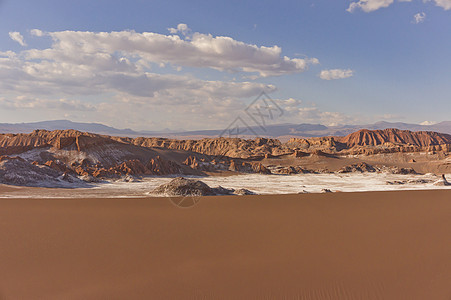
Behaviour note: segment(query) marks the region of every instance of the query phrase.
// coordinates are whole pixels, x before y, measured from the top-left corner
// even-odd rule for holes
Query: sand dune
[[[124,199],[9,199],[0,200],[0,299],[150,299],[165,298],[188,299],[249,299],[253,298],[270,299],[278,298],[295,299],[451,299],[451,191],[426,191],[314,194],[276,196],[212,197],[202,198],[198,205],[190,209],[178,209],[166,198]]]

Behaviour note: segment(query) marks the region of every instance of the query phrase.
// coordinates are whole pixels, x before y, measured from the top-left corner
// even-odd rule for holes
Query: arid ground
[[[203,197],[197,205],[189,209],[176,208],[167,198],[112,199],[1,199],[0,204],[0,299],[212,299],[276,299],[451,299],[451,190],[421,191],[310,194],[266,196],[221,196]]]

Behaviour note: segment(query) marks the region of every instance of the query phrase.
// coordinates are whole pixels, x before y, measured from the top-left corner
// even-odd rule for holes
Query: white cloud
[[[127,126],[143,127],[149,124],[184,128],[203,127],[209,119],[217,126],[225,126],[244,105],[242,99],[254,98],[263,91],[270,93],[277,89],[273,85],[247,81],[225,81],[200,79],[188,74],[159,74],[151,71],[154,66],[158,68],[157,59],[151,61],[145,57],[149,53],[140,50],[138,45],[129,40],[121,44],[120,38],[109,40],[110,33],[98,34],[101,41],[81,39],[79,44],[72,40],[74,32],[61,38],[57,33],[44,33],[34,30],[32,34],[36,36],[51,36],[53,40],[52,46],[42,49],[33,48],[16,53],[12,51],[0,52],[0,89],[2,93],[0,100],[0,108],[7,109],[24,116],[33,112],[41,116],[62,117],[73,112],[81,120],[88,121],[94,119],[120,127]],[[143,34],[125,33],[131,39],[141,39]],[[164,47],[161,52],[168,50]],[[172,64],[175,68],[180,66]]]
[[[93,119],[119,127],[129,127],[142,128],[147,126],[176,127],[189,129],[205,127],[207,123],[226,127],[245,106],[243,99],[253,99],[263,91],[270,93],[277,89],[273,85],[243,80],[208,80],[197,78],[189,72],[188,67],[207,68],[231,72],[240,72],[241,78],[282,75],[306,71],[309,64],[319,63],[315,58],[293,59],[283,55],[279,46],[264,47],[237,41],[230,37],[215,37],[209,34],[191,33],[187,26],[179,25],[176,33],[189,34],[186,38],[176,35],[166,35],[149,32],[137,33],[132,31],[110,32],[81,32],[77,31],[45,32],[38,29],[31,30],[30,34],[36,37],[51,37],[51,43],[48,47],[33,48],[17,52],[10,51],[0,52],[0,107],[25,116],[35,114],[61,118],[68,114],[77,116],[79,121],[88,121]],[[159,68],[168,68],[172,70],[183,68],[176,74],[158,74]]]
[[[188,24],[181,23],[177,25],[177,28],[168,28],[169,32],[172,34],[183,33],[181,34],[186,35],[191,31],[187,25]]]
[[[183,39],[176,35],[165,35],[151,32],[137,33],[133,31],[107,32],[98,32],[63,31],[45,33],[53,39],[52,49],[28,51],[28,58],[34,57],[38,59],[52,59],[58,56],[70,60],[81,60],[87,56],[104,55],[119,53],[125,57],[139,57],[143,62],[158,64],[162,63],[185,67],[211,68],[222,71],[235,72],[256,73],[260,76],[265,77],[304,72],[308,69],[308,64],[318,64],[317,58],[290,58],[282,55],[282,49],[277,46],[258,46],[235,40],[231,37],[219,36],[215,37],[209,34],[193,33],[189,38]],[[177,31],[190,29],[179,24]],[[43,34],[34,31],[34,34]]]
[[[30,30],[30,33],[35,36],[40,37],[44,36],[44,32],[38,29],[34,29]]]
[[[415,13],[413,23],[418,24],[424,22],[425,18],[426,18],[426,14],[423,12],[421,12],[416,14]]]
[[[377,10],[381,8],[385,8],[389,6],[394,3],[394,0],[359,0],[351,3],[347,9],[347,11],[351,13],[358,9],[360,9],[365,12],[371,12]],[[424,3],[429,2],[434,2],[436,6],[442,7],[443,9],[447,10],[451,9],[451,0],[423,0]],[[412,0],[398,0],[398,2],[412,2]]]
[[[436,6],[442,7],[443,9],[447,10],[451,9],[451,0],[432,0],[435,2]]]
[[[383,8],[390,6],[394,1],[395,0],[361,0],[357,2],[352,2],[348,8],[347,11],[352,13],[353,12],[357,9],[361,9],[365,12],[370,12]]]
[[[203,36],[205,41],[202,46],[192,46],[190,41],[182,40],[178,37],[147,33],[123,32],[99,33],[66,31],[47,33],[53,40],[52,46],[45,49],[31,49],[16,53],[9,51],[0,53],[0,86],[5,94],[9,90],[14,92],[56,95],[97,95],[113,91],[141,97],[154,97],[156,93],[171,93],[176,90],[188,94],[192,93],[197,94],[201,93],[215,97],[227,94],[234,97],[246,97],[255,95],[264,90],[271,93],[276,87],[257,83],[242,82],[204,81],[190,76],[162,75],[149,72],[152,62],[161,65],[172,62],[180,71],[180,65],[173,63],[178,61],[182,65],[202,66],[228,69],[234,67],[235,62],[231,59],[241,57],[244,66],[257,70],[267,68],[266,72],[282,72],[286,62],[290,65],[290,59],[264,55],[265,50],[226,38],[226,44],[216,45],[212,36]],[[217,61],[203,57],[196,57],[195,54],[200,51],[215,53],[222,50],[223,61]],[[238,45],[236,53],[233,49],[221,50],[221,46],[230,47],[229,41]],[[248,55],[239,52],[250,48],[256,51]],[[39,30],[32,30],[32,35],[43,36],[43,32]],[[280,63],[277,71],[272,63],[277,64],[278,59]],[[178,26],[182,30],[186,30],[185,26]],[[182,55],[186,49],[187,55]]]
[[[26,42],[25,44],[24,39],[22,35],[20,34],[22,33],[16,32],[9,32],[9,34],[10,38],[18,43],[22,46],[26,46]]]
[[[354,72],[353,70],[349,69],[331,69],[329,70],[322,70],[319,75],[320,78],[324,80],[331,80],[348,78],[353,76]]]

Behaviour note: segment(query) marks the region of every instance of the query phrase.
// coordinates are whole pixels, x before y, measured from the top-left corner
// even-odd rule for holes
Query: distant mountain
[[[54,130],[64,130],[71,129],[81,131],[107,135],[116,135],[133,136],[141,134],[130,129],[118,129],[98,123],[82,123],[74,122],[67,120],[54,120],[50,121],[46,121],[29,123],[18,123],[14,124],[4,123],[0,123],[0,133],[29,133],[37,129],[42,129],[51,131]]]
[[[299,136],[304,137],[341,136],[345,136],[349,134],[362,129],[379,130],[394,128],[402,130],[419,131],[433,131],[443,133],[451,134],[451,121],[447,121],[431,125],[426,125],[403,123],[400,122],[394,123],[382,121],[372,124],[358,125],[327,126],[319,124],[309,124],[305,123],[299,124],[287,124],[267,125],[262,127],[254,126],[247,127],[244,125],[239,128],[231,128],[232,134],[237,130],[241,132],[240,136],[247,137],[255,136],[276,138],[281,137],[295,137]],[[227,130],[202,130],[198,131],[186,131],[165,134],[171,137],[191,137],[198,136],[209,137],[228,136]]]
[[[154,131],[136,131],[129,129],[119,129],[101,124],[97,123],[80,123],[67,120],[55,120],[30,123],[18,123],[14,124],[0,123],[0,133],[29,133],[36,129],[55,130],[64,130],[69,129],[106,135],[135,137],[138,136],[153,136],[175,138],[184,138],[188,139],[206,137],[233,136],[239,130],[239,137],[252,138],[256,136],[276,138],[303,137],[344,136],[362,129],[377,130],[382,130],[390,128],[394,128],[402,130],[419,131],[430,131],[451,134],[451,121],[446,121],[431,125],[424,125],[398,122],[394,123],[382,121],[372,124],[358,125],[327,126],[319,124],[310,124],[306,123],[296,124],[289,123],[272,125],[258,126],[253,126],[247,127],[246,124],[238,124],[224,130],[170,131],[172,130]]]

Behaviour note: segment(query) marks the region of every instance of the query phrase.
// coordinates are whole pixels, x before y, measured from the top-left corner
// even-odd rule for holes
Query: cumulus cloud
[[[16,32],[9,32],[9,34],[10,38],[18,43],[22,46],[26,46],[26,42],[25,44],[24,39],[22,35],[20,34],[22,33]]]
[[[72,31],[50,32],[44,33],[35,29],[31,33],[37,36],[48,35],[54,40],[52,47],[43,51],[35,50],[27,52],[28,58],[45,59],[52,59],[59,57],[74,61],[75,60],[81,61],[87,57],[102,56],[118,53],[130,60],[130,57],[139,58],[143,64],[153,63],[158,64],[171,64],[177,66],[188,67],[209,68],[222,71],[235,72],[256,73],[261,77],[276,76],[307,71],[308,65],[319,63],[317,58],[291,58],[282,55],[282,49],[277,46],[259,46],[245,43],[226,36],[214,36],[210,34],[194,33],[188,38],[182,38],[177,35],[165,35],[151,32],[137,33],[133,31],[107,32],[90,32]],[[186,32],[190,29],[184,24],[179,24],[176,29],[171,27],[170,32]]]
[[[178,24],[176,28],[168,28],[169,32],[172,34],[183,33],[181,34],[186,35],[191,31],[187,25],[188,24],[181,23],[179,24]]]
[[[443,9],[447,10],[451,9],[451,0],[432,0],[434,2],[435,2],[436,6],[442,7]],[[428,2],[431,1],[431,0],[428,1]]]
[[[324,80],[332,80],[348,78],[353,76],[354,72],[353,70],[349,69],[331,69],[329,70],[322,70],[319,75],[320,78]]]
[[[34,29],[30,30],[30,33],[35,36],[40,37],[44,36],[44,32],[38,29]]]
[[[198,35],[194,42],[182,40],[177,36],[168,36],[152,33],[137,33],[128,31],[107,33],[78,32],[70,31],[45,33],[36,29],[30,32],[36,36],[50,35],[53,40],[51,47],[44,49],[31,49],[17,53],[10,51],[0,53],[0,86],[4,92],[11,90],[17,92],[56,95],[94,95],[114,91],[140,97],[153,97],[158,93],[170,93],[175,90],[188,94],[208,94],[213,97],[221,97],[226,94],[235,97],[246,97],[255,95],[264,90],[271,93],[276,87],[257,83],[247,82],[204,81],[190,76],[149,73],[152,63],[181,65],[217,68],[225,70],[241,68],[234,59],[243,61],[242,69],[257,71],[266,74],[273,73],[295,72],[302,62],[279,57],[272,56],[272,50],[281,48],[261,48],[226,38],[222,42],[209,35]],[[211,54],[209,58],[200,54],[200,52]],[[186,30],[186,26],[178,26],[178,30]],[[235,52],[233,45],[237,46]]]
[[[389,6],[394,3],[394,0],[359,0],[351,3],[347,9],[347,11],[351,13],[358,9],[360,9],[365,12],[371,12],[377,10],[381,8],[385,8]],[[423,0],[424,3],[429,2],[434,2],[436,6],[442,7],[443,9],[447,10],[451,9],[451,0]],[[412,2],[412,0],[398,0],[398,2]]]
[[[357,2],[352,2],[348,8],[347,11],[352,13],[353,12],[357,9],[361,9],[365,12],[370,12],[383,8],[390,6],[394,1],[395,0],[361,0]]]
[[[414,18],[413,23],[418,24],[424,22],[425,18],[426,18],[426,14],[423,12],[419,12],[421,13],[418,13],[413,16]]]
[[[242,99],[254,98],[263,91],[270,93],[276,90],[274,85],[248,81],[208,80],[197,78],[191,74],[160,74],[152,70],[162,63],[179,67],[171,57],[180,56],[185,48],[194,55],[190,42],[174,36],[157,35],[152,33],[142,34],[131,32],[104,33],[68,32],[44,32],[32,29],[31,34],[37,37],[48,36],[52,38],[51,45],[43,49],[32,48],[18,52],[10,51],[0,52],[0,89],[2,93],[0,100],[0,108],[28,112],[35,111],[46,116],[50,110],[60,117],[70,112],[83,112],[75,114],[88,120],[93,119],[118,126],[132,126],[141,127],[145,124],[167,124],[161,126],[175,126],[179,127],[194,126],[202,127],[209,118],[218,126],[225,125],[239,109],[244,109]],[[244,55],[243,60],[248,61],[248,65],[257,68],[266,64],[263,60]],[[184,44],[173,53],[166,53],[175,44]],[[227,61],[227,56],[222,64],[227,65]],[[205,61],[206,68],[212,66]],[[124,111],[130,112],[124,116]]]

